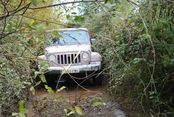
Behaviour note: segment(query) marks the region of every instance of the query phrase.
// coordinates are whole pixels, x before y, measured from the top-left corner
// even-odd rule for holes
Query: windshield
[[[52,40],[52,44],[78,44],[89,43],[89,41],[88,32],[80,30],[67,30],[69,31],[65,31],[59,32],[59,34],[60,36],[56,38],[53,38]]]

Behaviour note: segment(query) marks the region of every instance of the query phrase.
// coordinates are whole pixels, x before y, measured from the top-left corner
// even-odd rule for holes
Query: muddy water
[[[73,107],[76,105],[80,106],[83,111],[84,115],[84,117],[126,117],[126,114],[122,111],[119,108],[118,104],[114,102],[109,100],[109,101],[104,100],[102,92],[103,92],[104,88],[104,86],[93,86],[86,84],[88,85],[83,85],[81,88],[76,85],[68,86],[65,87],[67,88],[58,93],[55,93],[49,94],[44,88],[40,88],[36,90],[36,94],[35,95],[31,97],[31,99],[29,103],[27,117],[48,117],[46,116],[53,117],[62,117],[66,116],[64,110],[64,109],[68,109],[69,107]],[[97,107],[90,106],[93,104],[94,100],[95,99],[103,99],[99,101],[101,101],[105,105]],[[65,100],[63,102],[59,103],[54,102],[54,98],[55,99],[61,97]]]
[[[56,93],[49,94],[47,90],[45,88],[41,87],[38,89],[36,89],[36,94],[31,96],[30,98],[31,98],[29,103],[28,106],[28,110],[27,117],[34,117],[35,115],[33,111],[32,101],[35,100],[41,100],[45,98],[49,98],[51,99],[55,98],[60,97],[68,101],[73,102],[74,102],[83,98],[88,98],[86,97],[94,96],[101,93],[103,90],[103,86],[91,86],[90,84],[86,84],[81,87],[81,88],[79,87],[75,84],[68,86],[64,86],[66,87],[63,91]]]
[[[83,88],[75,87],[76,86],[72,87],[73,86],[69,87],[66,87],[63,91],[56,93],[50,94],[44,89],[39,89],[36,91],[36,95],[33,97],[39,99],[46,97],[62,97],[67,100],[72,101],[78,100],[79,99],[85,97],[93,96],[102,92],[103,91],[103,87],[101,86],[84,86]]]

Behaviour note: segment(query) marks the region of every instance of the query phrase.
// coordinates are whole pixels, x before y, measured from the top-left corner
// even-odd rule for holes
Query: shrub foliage
[[[172,92],[174,88],[173,84],[174,82],[174,75],[173,73],[174,63],[173,59],[174,55],[174,27],[173,29],[174,21],[174,3],[169,1],[163,0],[144,1],[140,0],[134,3],[124,0],[119,2],[117,1],[116,3],[101,5],[96,4],[92,6],[86,5],[86,10],[83,16],[85,20],[81,21],[82,26],[87,26],[97,39],[97,41],[95,49],[101,52],[103,56],[105,69],[105,73],[108,74],[107,79],[109,76],[110,80],[108,91],[118,99],[118,97],[127,98],[136,102],[140,105],[142,105],[142,109],[145,112],[150,112],[150,114],[158,116],[165,115],[172,115],[174,111],[174,96]],[[91,8],[96,8],[97,5],[97,10]]]

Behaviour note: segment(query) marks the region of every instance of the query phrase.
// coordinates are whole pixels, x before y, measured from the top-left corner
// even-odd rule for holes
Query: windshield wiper
[[[80,42],[78,41],[79,40],[69,34],[65,34],[79,43],[77,44],[80,44]]]

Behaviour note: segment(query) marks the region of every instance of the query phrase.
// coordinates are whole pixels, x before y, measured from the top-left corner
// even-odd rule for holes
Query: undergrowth
[[[136,5],[124,1],[117,4],[98,6],[99,11],[90,10],[94,13],[90,14],[88,13],[84,15],[84,22],[83,26],[87,26],[94,35],[93,36],[97,38],[97,42],[95,46],[96,50],[102,53],[104,61],[105,73],[110,79],[109,85],[107,91],[110,95],[115,96],[116,100],[126,101],[127,106],[129,103],[133,104],[129,107],[135,106],[133,109],[128,111],[136,110],[140,113],[149,113],[148,117],[149,116],[174,116],[174,96],[172,92],[174,88],[173,84],[174,82],[174,72],[173,74],[174,63],[173,59],[174,55],[174,44],[174,27],[173,29],[174,21],[174,6],[173,2],[169,2],[165,0],[141,1],[139,0]]]

